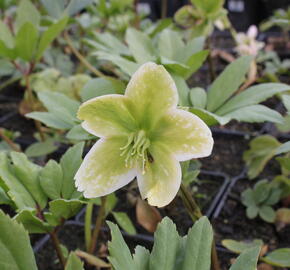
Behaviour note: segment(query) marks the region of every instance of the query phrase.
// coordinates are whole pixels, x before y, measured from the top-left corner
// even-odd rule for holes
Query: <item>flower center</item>
[[[130,134],[127,141],[126,145],[125,145],[119,149],[123,152],[121,152],[120,156],[125,156],[125,166],[127,167],[131,167],[135,166],[137,162],[141,161],[142,167],[142,172],[144,175],[145,171],[145,166],[150,156],[148,149],[150,145],[150,141],[149,140],[146,136],[146,134],[144,130],[140,130],[140,131],[133,133]]]

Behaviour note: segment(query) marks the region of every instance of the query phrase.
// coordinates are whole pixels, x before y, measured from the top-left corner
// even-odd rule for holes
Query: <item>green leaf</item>
[[[107,223],[110,228],[112,237],[112,240],[108,243],[108,247],[110,255],[108,258],[111,263],[116,270],[136,270],[132,256],[128,247],[125,242],[121,233],[117,225],[113,224],[113,223],[108,221]]]
[[[121,42],[118,38],[113,35],[109,33],[105,32],[106,33],[95,33],[95,37],[97,41],[87,40],[88,44],[91,45],[99,50],[108,52],[112,54],[121,55],[131,55],[131,54],[127,46]]]
[[[22,59],[26,61],[31,61],[34,56],[35,51],[38,39],[38,33],[37,29],[34,25],[29,22],[23,24],[17,33],[15,40],[15,48],[17,56]]]
[[[8,159],[5,153],[4,152],[0,152],[0,169],[1,167],[0,174],[1,180],[3,181],[8,190],[8,194],[11,199],[15,204],[19,210],[30,208],[35,208],[36,203],[31,195],[25,187],[16,177],[13,173],[12,168]]]
[[[203,50],[204,45],[205,41],[205,37],[199,37],[191,39],[187,44],[186,44],[184,49],[180,52],[180,56],[184,57],[183,58],[185,62],[186,61],[193,55]]]
[[[47,109],[50,112],[58,113],[61,118],[61,114],[65,114],[68,119],[68,123],[69,122],[75,123],[72,121],[75,119],[80,103],[70,98],[65,95],[60,93],[44,91],[40,91],[37,96]]]
[[[83,264],[82,262],[77,255],[73,252],[71,252],[68,258],[66,263],[65,270],[84,270]]]
[[[258,259],[260,252],[261,247],[254,247],[244,251],[237,259],[235,263],[230,267],[230,270],[256,270],[257,266]]]
[[[59,114],[55,113],[45,112],[32,112],[25,115],[26,117],[37,120],[41,122],[47,126],[53,128],[57,129],[61,129],[66,130],[72,128],[72,124],[66,122],[61,119],[59,119]]]
[[[263,241],[259,239],[256,239],[250,242],[246,242],[238,241],[230,239],[225,239],[223,240],[222,241],[222,245],[231,251],[235,253],[239,254],[251,248],[257,247],[261,247],[263,245]]]
[[[65,5],[64,0],[58,0],[54,1],[48,0],[40,0],[43,5],[45,8],[48,14],[52,17],[56,18],[60,18],[63,13],[64,9],[65,9]]]
[[[183,76],[187,79],[200,68],[206,59],[208,55],[209,51],[208,50],[205,50],[198,52],[194,54],[187,60],[186,65],[189,66],[189,71]]]
[[[38,180],[38,176],[40,171],[40,167],[37,165],[29,161],[25,154],[16,152],[11,152],[11,158],[13,163],[13,167],[15,175],[18,179],[25,187],[30,193],[41,209],[45,207],[47,202],[47,198],[40,186],[40,184]]]
[[[62,195],[64,199],[70,199],[74,192],[76,191],[74,177],[77,171],[81,164],[82,160],[82,155],[84,146],[84,142],[81,142],[68,149],[64,155],[62,157],[60,161],[60,164],[62,168],[63,174]]]
[[[246,210],[246,214],[249,219],[252,219],[256,218],[259,212],[259,208],[254,204],[249,206],[248,206]]]
[[[290,141],[287,142],[281,145],[276,149],[276,153],[275,154],[277,155],[285,153],[290,152]]]
[[[49,161],[46,165],[40,172],[39,176],[39,180],[41,187],[43,191],[49,198],[53,200],[61,198],[61,192],[63,177],[62,169],[60,165],[55,161],[53,160],[49,160]]]
[[[269,160],[275,155],[278,148],[279,148],[280,144],[274,137],[267,135],[257,137],[250,142],[250,149],[244,152],[243,157],[249,169],[248,170],[248,175],[250,179],[252,179],[256,177],[262,171]]]
[[[96,97],[109,94],[123,94],[124,92],[125,86],[123,82],[119,80],[111,80],[103,78],[95,78],[87,82],[81,91],[81,97],[83,102],[93,98]]]
[[[270,253],[265,257],[262,258],[263,261],[271,265],[277,266],[280,267],[290,267],[290,248],[280,248]]]
[[[14,40],[13,36],[10,31],[7,25],[0,20],[0,40],[4,43],[6,47],[11,49],[14,48]]]
[[[239,86],[242,84],[245,79],[245,76],[249,69],[252,60],[252,56],[244,56],[239,58],[226,67],[225,69],[212,84],[208,91],[208,100],[207,109],[212,112],[216,111],[220,107],[237,91]]]
[[[169,218],[165,217],[158,225],[157,229],[154,235],[154,243],[150,258],[150,270],[173,270],[177,252],[178,251],[179,243],[180,236],[179,236],[175,225]]]
[[[149,265],[150,253],[147,249],[143,247],[138,245],[135,249],[135,254],[133,255],[133,259],[136,266],[136,269],[141,270],[149,270]]]
[[[110,61],[116,65],[124,72],[130,76],[132,76],[138,68],[139,66],[140,65],[136,63],[128,60],[126,58],[118,56],[119,55],[111,55],[110,53],[104,52],[95,52],[97,53],[92,54],[97,56],[101,59]]]
[[[272,223],[275,221],[276,214],[272,207],[271,207],[267,205],[263,205],[259,210],[259,215],[261,218],[267,222]]]
[[[26,156],[31,157],[35,157],[44,156],[52,153],[59,148],[55,145],[55,141],[52,139],[47,139],[46,141],[42,142],[37,142],[32,144],[28,147],[26,148],[25,152]]]
[[[179,106],[189,106],[189,93],[190,89],[189,89],[185,80],[180,76],[176,76],[178,75],[171,74],[173,79],[174,79],[178,92],[179,98]]]
[[[209,126],[211,126],[219,124],[224,125],[230,121],[232,119],[227,117],[222,117],[208,111],[200,108],[190,108],[189,111],[196,115],[200,118]]]
[[[82,202],[79,200],[72,200],[58,199],[49,202],[49,209],[52,214],[54,218],[60,222],[62,218],[67,219],[68,219],[71,217],[72,217],[78,213],[82,206]]]
[[[87,6],[93,3],[95,1],[93,0],[81,0],[83,1],[75,0],[70,0],[70,1],[66,9],[66,11],[70,17],[71,16],[74,15],[83,9]]]
[[[288,112],[289,114],[290,112],[290,95],[282,95],[281,97],[284,105]],[[290,86],[288,86],[288,91],[290,88]]]
[[[36,211],[27,210],[23,210],[19,212],[14,218],[17,222],[22,223],[25,229],[30,233],[47,233],[53,230],[53,227],[48,224],[37,217],[36,216],[34,212]]]
[[[237,109],[251,105],[254,105],[264,101],[269,98],[278,93],[284,92],[285,91],[290,90],[290,86],[286,85],[287,84],[275,83],[263,83],[265,84],[261,84],[253,86],[247,89],[241,93],[232,98],[225,104],[219,109],[215,112],[220,115],[224,115],[230,112],[237,110]]]
[[[180,62],[185,64],[186,59],[185,58],[182,62],[182,57],[178,56],[182,54],[180,53],[183,52],[185,46],[179,33],[175,31],[168,29],[166,29],[160,33],[158,40],[158,47],[159,55],[166,59],[173,61]]]
[[[270,122],[279,123],[283,122],[283,118],[277,111],[270,109],[267,107],[263,105],[251,105],[249,106],[243,107],[232,112],[224,115],[224,117],[228,117],[232,119],[237,119],[235,120],[252,123],[264,122],[268,121]]]
[[[115,219],[121,228],[127,232],[128,233],[133,235],[136,234],[136,230],[132,222],[126,213],[122,212],[112,212],[113,215]]]
[[[195,87],[190,90],[190,100],[193,106],[193,107],[203,109],[205,108],[207,100],[207,95],[205,90],[199,87]]]
[[[137,63],[141,64],[152,61],[155,62],[156,60],[155,50],[152,44],[150,39],[146,34],[132,28],[128,28],[126,32],[126,36],[125,38],[131,52],[135,59]]]
[[[28,0],[21,0],[19,5],[17,9],[16,16],[15,26],[16,28],[16,34],[18,31],[22,26],[23,25],[28,22],[32,24],[34,27],[38,28],[40,21],[40,15],[38,11],[34,5]]]
[[[95,138],[94,136],[90,134],[85,130],[83,129],[81,125],[74,125],[76,126],[72,127],[66,135],[66,139],[67,138],[70,140],[81,140],[79,141],[86,140],[91,140]]]
[[[185,255],[182,270],[209,270],[211,263],[211,250],[213,238],[213,233],[211,225],[206,217],[201,217],[189,231],[188,233],[185,250]]]
[[[37,267],[34,256],[33,251],[30,244],[30,240],[28,234],[25,230],[22,225],[18,224],[15,220],[13,220],[7,215],[5,215],[0,209],[0,254],[1,258],[0,263],[0,268],[4,270],[37,270]]]
[[[257,205],[261,203],[264,203],[269,196],[270,195],[271,187],[269,184],[270,183],[266,180],[262,180],[258,182],[257,182],[254,187],[253,194],[254,199]]]
[[[256,203],[255,199],[254,198],[254,193],[252,189],[250,188],[246,189],[246,190],[242,192],[241,200],[242,200],[243,205],[248,206],[255,205]]]
[[[52,42],[62,31],[65,27],[68,21],[68,17],[64,17],[57,22],[51,25],[42,35],[40,39],[39,44],[36,55],[36,60],[39,60],[47,48]],[[54,1],[49,1],[52,2]]]
[[[1,206],[3,204],[11,205],[13,204],[11,200],[8,196],[5,191],[1,186],[0,188],[0,202]]]
[[[218,12],[222,7],[224,3],[224,0],[205,0],[207,1],[201,0],[191,0],[192,3],[199,9],[203,11],[203,13],[207,15],[208,16],[211,14]]]

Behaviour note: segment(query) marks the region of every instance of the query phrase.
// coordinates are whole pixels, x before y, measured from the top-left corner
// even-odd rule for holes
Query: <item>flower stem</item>
[[[92,237],[91,226],[92,217],[93,207],[93,203],[91,202],[90,201],[87,205],[85,215],[85,240],[86,250],[89,251],[91,241]]]
[[[64,32],[64,37],[67,42],[68,45],[74,54],[84,66],[85,66],[93,73],[98,77],[110,78],[110,76],[107,76],[100,71],[93,67],[85,58],[74,46],[72,41],[69,36],[67,31]]]
[[[89,253],[93,254],[95,252],[96,246],[96,245],[100,231],[102,225],[105,217],[105,211],[106,201],[106,197],[104,196],[105,197],[101,197],[101,205],[99,209],[97,218],[96,219],[95,228],[94,228],[92,237],[89,250]]]
[[[3,140],[4,141],[15,151],[17,152],[21,152],[21,151],[17,145],[8,137],[4,134],[3,129],[0,129],[0,136]]]
[[[200,218],[202,217],[202,213],[198,205],[191,194],[190,193],[186,186],[182,183],[181,182],[181,187],[180,189],[181,193],[181,197],[184,204],[188,213],[194,222],[195,222]],[[212,270],[221,270],[220,265],[218,258],[216,249],[215,240],[213,240],[212,247],[211,257],[212,265],[211,263]]]
[[[52,242],[57,254],[59,261],[61,264],[63,268],[64,269],[65,269],[66,261],[61,249],[60,242],[55,231],[51,232],[49,234],[51,238]]]

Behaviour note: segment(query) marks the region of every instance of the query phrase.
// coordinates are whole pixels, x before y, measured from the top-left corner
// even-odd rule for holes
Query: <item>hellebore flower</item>
[[[252,25],[253,26],[250,26],[246,34],[244,33],[238,33],[236,36],[236,40],[237,44],[236,51],[241,55],[250,55],[257,56],[258,52],[264,47],[264,43],[262,42],[257,41],[256,38],[258,34],[258,30],[256,26]]]
[[[149,204],[160,207],[167,205],[173,200],[179,189],[181,182],[181,168],[179,162],[195,158],[204,157],[210,155],[213,145],[211,132],[204,122],[196,116],[186,111],[177,108],[178,94],[174,81],[163,66],[150,62],[141,66],[131,78],[124,95],[111,94],[91,99],[80,106],[78,113],[78,118],[85,121],[81,124],[85,130],[101,138],[92,148],[85,158],[75,177],[78,190],[83,191],[86,198],[103,196],[113,192],[127,184],[136,177],[141,195],[143,199],[147,198]]]

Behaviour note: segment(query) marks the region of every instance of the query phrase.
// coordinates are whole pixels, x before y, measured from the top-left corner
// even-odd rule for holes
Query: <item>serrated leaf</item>
[[[5,153],[4,152],[0,152],[0,168],[1,166],[0,175],[1,179],[4,183],[8,190],[7,193],[11,199],[15,204],[19,210],[30,208],[35,208],[36,204],[36,203],[31,195],[25,187],[16,177],[13,173],[11,169],[11,166]]]
[[[136,269],[141,270],[149,270],[149,263],[150,253],[147,249],[143,247],[138,245],[137,247],[136,245],[134,256],[133,254],[133,259],[136,266]]]
[[[0,268],[3,270],[37,270],[37,266],[35,260],[32,248],[30,244],[30,240],[28,234],[25,230],[22,225],[18,224],[17,222],[6,215],[0,209],[0,254],[1,258],[0,263]]]
[[[73,252],[71,252],[68,258],[66,263],[65,270],[84,270],[83,265],[83,264],[76,254]]]
[[[154,243],[152,251],[150,257],[150,270],[173,270],[177,252],[178,251],[179,243],[180,235],[179,237],[175,224],[168,218],[166,216],[158,226],[156,231],[154,235]]]
[[[58,221],[60,222],[62,218],[65,219],[72,217],[78,213],[82,206],[82,202],[78,200],[72,200],[59,199],[49,202],[49,209],[52,214],[56,220],[60,220]]]
[[[14,219],[23,224],[24,228],[30,233],[47,233],[53,230],[54,228],[47,223],[37,217],[36,218],[35,211],[27,210],[21,210],[14,218]]]
[[[38,176],[40,171],[40,167],[37,165],[29,161],[25,154],[16,152],[11,152],[11,157],[13,164],[13,168],[15,175],[20,182],[21,180],[21,182],[30,193],[41,209],[45,207],[47,202],[47,198],[40,186],[40,184],[38,180]]]
[[[219,107],[223,105],[232,94],[237,91],[239,87],[245,79],[246,74],[249,69],[252,59],[252,57],[248,56],[243,56],[233,62],[225,68],[225,69],[212,84],[208,91],[208,100],[207,109],[212,112],[216,111]]]
[[[63,198],[68,199],[70,199],[72,195],[76,190],[75,184],[74,177],[77,171],[81,164],[82,160],[82,155],[84,146],[84,142],[81,142],[68,149],[65,154],[61,157],[60,164],[62,168],[63,174],[62,190],[62,194]]]
[[[113,215],[115,219],[121,228],[128,233],[133,235],[136,234],[136,230],[132,222],[127,214],[123,212],[112,212]]]
[[[211,263],[211,252],[213,237],[213,233],[211,225],[206,217],[202,217],[195,223],[193,227],[189,230],[186,243],[185,254],[182,270],[209,270]]]
[[[53,200],[61,198],[61,191],[63,178],[63,174],[61,166],[55,161],[53,160],[49,160],[49,161],[45,166],[40,172],[39,175],[39,179],[40,185],[43,191],[49,198]]]
[[[229,270],[243,270],[247,269],[248,270],[256,270],[257,266],[258,259],[260,252],[261,247],[254,247],[244,251],[237,259],[235,263],[231,266]]]
[[[121,233],[117,225],[116,225],[111,222],[107,222],[108,226],[110,227],[112,238],[112,240],[108,243],[108,247],[110,255],[108,258],[111,263],[116,270],[136,270],[132,256],[128,247],[125,242]]]

